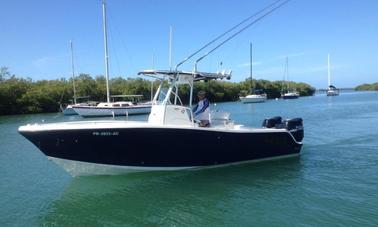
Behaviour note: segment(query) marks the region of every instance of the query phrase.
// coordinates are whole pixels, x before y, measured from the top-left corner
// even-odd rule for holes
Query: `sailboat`
[[[106,88],[107,94],[107,102],[102,102],[95,106],[73,106],[74,111],[78,113],[80,116],[85,117],[117,116],[124,116],[136,114],[146,114],[150,113],[151,109],[151,104],[145,103],[146,104],[141,104],[130,101],[110,102],[109,81],[109,64],[108,57],[109,59],[108,50],[107,33],[106,10],[106,4],[104,0],[102,2],[103,21],[104,43],[105,65]]]
[[[285,67],[284,74],[284,80],[286,83],[287,88],[287,92],[286,93],[282,92],[281,97],[284,99],[296,99],[300,96],[298,92],[290,89],[289,80],[288,82],[289,78],[288,63],[288,57],[286,57]]]
[[[255,90],[255,86],[253,85],[252,70],[252,43],[250,43],[250,72],[251,90],[251,94],[248,95],[243,97],[240,97],[241,102],[244,103],[256,103],[265,102],[267,98],[267,97],[266,93],[265,93],[260,90]]]
[[[89,106],[94,104],[97,102],[89,102],[89,96],[77,97],[76,93],[75,78],[74,56],[73,53],[73,43],[71,40],[70,42],[71,58],[72,74],[73,92],[73,104],[67,105],[64,109],[61,105],[61,109],[64,115],[77,115],[76,111],[72,108],[74,107],[81,106]],[[85,102],[78,102],[78,100],[88,100]]]
[[[326,91],[327,96],[338,96],[339,94],[339,89],[338,89],[334,86],[331,84],[331,80],[330,65],[330,56],[328,53],[328,88],[327,93]]]

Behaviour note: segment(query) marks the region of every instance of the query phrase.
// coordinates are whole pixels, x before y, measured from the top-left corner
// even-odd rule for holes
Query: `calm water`
[[[170,226],[263,226],[378,226],[378,93],[344,93],[337,97],[328,97],[321,95],[293,100],[274,100],[259,104],[222,103],[215,108],[230,111],[234,120],[246,125],[259,127],[264,117],[279,115],[290,117],[300,116],[304,119],[305,129],[305,138],[301,156],[297,158],[205,170],[162,173],[143,173],[127,175],[86,177],[72,178],[59,167],[49,161],[29,142],[17,133],[18,126],[23,124],[42,121],[49,122],[79,120],[79,117],[65,117],[58,114],[30,115],[0,117],[0,226],[79,226],[159,225]]]

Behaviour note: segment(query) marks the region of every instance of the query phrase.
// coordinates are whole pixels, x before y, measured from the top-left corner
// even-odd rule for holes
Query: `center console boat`
[[[268,118],[264,120],[262,127],[258,128],[247,127],[236,123],[230,119],[230,114],[223,112],[210,112],[210,127],[201,127],[194,119],[191,107],[194,81],[230,78],[230,73],[212,73],[156,70],[145,70],[138,74],[168,81],[168,88],[163,89],[163,84],[167,84],[162,82],[153,99],[151,111],[147,122],[112,120],[67,122],[46,124],[30,124],[18,127],[19,132],[36,146],[50,159],[60,165],[73,176],[81,175],[112,174],[119,174],[138,171],[154,171],[192,169],[221,166],[261,160],[298,155],[301,149],[303,136],[303,123],[301,118],[284,120],[280,117]],[[189,86],[189,107],[182,104],[178,91],[181,85]]]

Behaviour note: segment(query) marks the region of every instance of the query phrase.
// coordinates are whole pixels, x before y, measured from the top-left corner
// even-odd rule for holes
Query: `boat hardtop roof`
[[[167,77],[171,79],[176,79],[180,76],[192,76],[194,81],[218,79],[230,79],[232,71],[230,69],[227,73],[225,70],[221,72],[211,73],[206,72],[190,71],[167,70],[166,70],[144,70],[140,72],[139,71],[138,75],[141,75],[154,77],[159,79],[163,79]]]

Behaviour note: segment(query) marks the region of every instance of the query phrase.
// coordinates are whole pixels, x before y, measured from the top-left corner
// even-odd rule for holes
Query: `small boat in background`
[[[70,41],[71,60],[72,71],[72,75],[73,91],[73,104],[69,105],[68,104],[65,108],[61,105],[60,104],[60,108],[63,114],[66,115],[76,115],[78,114],[74,111],[73,106],[80,105],[86,105],[86,103],[77,103],[77,99],[78,99],[81,98],[88,98],[86,97],[79,97],[77,98],[76,95],[75,77],[75,73],[74,68],[75,70],[74,64],[73,45],[73,43],[71,39]]]
[[[288,81],[289,76],[288,65],[288,57],[286,57],[285,67],[284,74],[284,81],[286,82],[287,90],[285,94],[283,91],[282,91],[281,98],[286,99],[296,99],[301,95],[298,92],[293,89],[292,91],[290,88],[289,81]],[[282,90],[283,89],[284,86],[282,86]]]
[[[299,93],[297,92],[286,92],[288,93],[284,93],[282,96],[283,99],[297,99],[299,97]]]
[[[265,102],[267,98],[267,97],[266,93],[260,90],[255,90],[255,85],[253,84],[252,69],[252,42],[250,45],[250,70],[251,94],[244,96],[239,97],[242,103],[258,103]]]
[[[147,103],[140,102],[135,99],[139,99],[143,97],[142,95],[112,95],[113,101],[111,102],[101,102],[94,106],[86,105],[75,105],[71,108],[78,114],[83,117],[95,117],[124,116],[140,114],[146,114],[150,113],[151,109],[151,103]],[[129,98],[134,99],[131,101],[114,101],[115,98]]]
[[[110,96],[109,85],[109,67],[108,50],[107,33],[106,10],[106,5],[105,1],[102,1],[103,22],[104,44],[105,71],[106,86],[107,98],[107,102],[102,102],[95,106],[73,106],[74,111],[83,117],[96,117],[123,116],[137,114],[146,114],[150,113],[152,105],[147,103],[131,102],[127,102],[123,101],[119,102],[111,102],[110,99],[112,97],[139,97],[142,95],[124,95]]]
[[[328,90],[326,92],[327,96],[338,96],[339,94],[339,89],[338,89],[334,86],[331,84],[331,80],[330,65],[330,56],[328,53]]]
[[[260,94],[259,91],[255,91],[254,94],[252,94],[242,97],[240,97],[241,102],[244,103],[258,103],[265,102],[267,100],[267,96],[266,93],[261,92]]]

